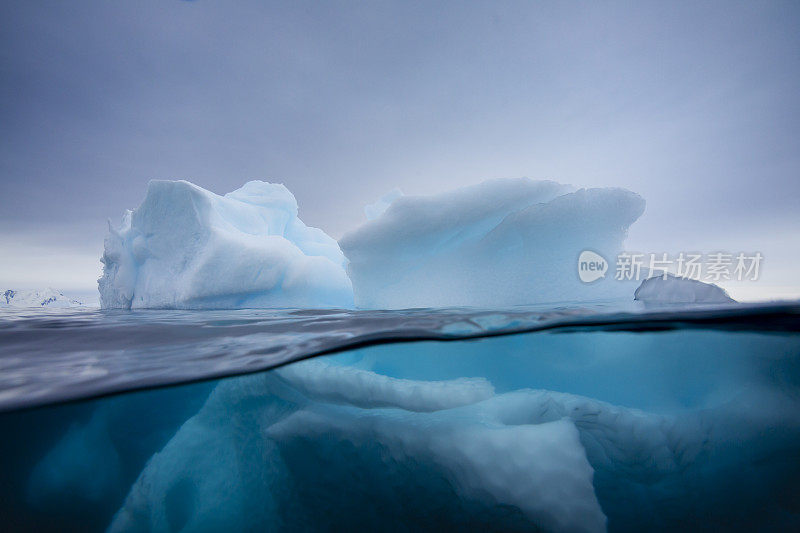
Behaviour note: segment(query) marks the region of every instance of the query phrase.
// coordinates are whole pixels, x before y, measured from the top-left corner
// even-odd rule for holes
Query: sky
[[[0,287],[54,286],[70,290],[95,290],[108,218],[118,224],[124,211],[140,204],[150,179],[187,179],[221,195],[254,178],[284,183],[298,199],[301,219],[337,238],[365,221],[362,207],[396,186],[407,194],[431,194],[493,178],[545,178],[582,187],[619,186],[638,192],[648,201],[644,216],[632,226],[626,248],[645,252],[714,251],[761,251],[764,255],[762,281],[740,289],[758,295],[800,295],[800,73],[800,2],[526,2],[344,1],[308,2],[141,0],[134,2],[0,1]]]

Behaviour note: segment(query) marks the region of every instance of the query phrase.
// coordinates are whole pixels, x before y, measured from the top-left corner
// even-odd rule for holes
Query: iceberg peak
[[[593,249],[610,258],[620,251],[629,226],[643,214],[645,202],[639,195],[624,189],[579,189],[551,181],[520,178],[491,180],[432,196],[402,196],[394,199],[380,215],[347,234],[339,242],[348,262],[348,273],[353,283],[356,306],[370,308],[398,308],[455,306],[500,307],[570,301],[583,301],[629,297],[630,286],[610,279],[588,285],[581,282],[574,270],[581,250]]]
[[[227,308],[270,307],[352,307],[352,288],[344,269],[346,261],[335,241],[321,230],[306,226],[297,216],[297,203],[290,191],[281,184],[252,181],[224,196],[219,196],[187,181],[152,180],[149,184],[145,199],[137,209],[126,212],[118,229],[111,228],[105,242],[103,276],[98,280],[102,307],[107,308]]]
[[[402,191],[396,187],[385,194],[375,202],[364,207],[364,210],[367,220],[374,220],[383,214],[390,206],[394,200],[403,196]]]

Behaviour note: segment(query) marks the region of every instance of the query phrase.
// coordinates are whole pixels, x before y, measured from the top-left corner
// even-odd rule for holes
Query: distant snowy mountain
[[[5,290],[0,289],[0,308],[5,307],[35,307],[64,308],[81,306],[85,305],[80,301],[66,297],[61,291],[50,288],[45,289],[33,290],[15,290],[11,289]]]

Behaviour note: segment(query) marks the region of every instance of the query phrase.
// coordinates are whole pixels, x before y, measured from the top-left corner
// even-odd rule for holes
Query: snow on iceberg
[[[137,209],[127,212],[119,229],[110,228],[103,257],[104,273],[98,281],[102,308],[170,308],[353,307],[352,285],[345,272],[346,261],[335,240],[319,229],[306,226],[297,216],[298,208],[294,197],[284,185],[253,181],[222,197],[186,181],[151,181],[144,201]]]
[[[10,289],[0,292],[0,308],[5,307],[37,307],[58,308],[79,307],[85,305],[77,300],[66,297],[61,291],[50,288],[45,289],[33,290],[16,290]]]
[[[548,181],[535,181],[523,178],[493,180],[430,197],[398,196],[377,217],[344,236],[339,243],[348,261],[348,273],[353,283],[356,306],[370,308],[396,308],[450,306],[501,306],[624,297],[628,284],[602,279],[590,284],[583,284],[576,275],[577,259],[583,250],[589,249],[611,258],[620,250],[628,228],[644,211],[644,199],[625,189],[583,189],[573,192],[571,187]],[[370,207],[368,214],[381,211]]]
[[[648,303],[662,303],[666,304],[677,303],[703,303],[710,304],[731,303],[735,302],[724,289],[714,284],[706,283],[696,280],[665,273],[667,274],[655,276],[645,279],[636,290],[634,294],[634,299]]]

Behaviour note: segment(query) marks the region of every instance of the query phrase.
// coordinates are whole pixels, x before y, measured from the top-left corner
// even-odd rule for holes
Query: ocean
[[[654,307],[608,304],[504,309],[419,309],[392,311],[293,310],[188,311],[5,310],[0,313],[0,515],[7,531],[263,531],[440,530],[485,531],[800,530],[800,304]]]

